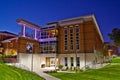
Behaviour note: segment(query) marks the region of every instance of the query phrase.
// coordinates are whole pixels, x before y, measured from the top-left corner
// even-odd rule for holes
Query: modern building
[[[62,65],[65,67],[77,67],[75,66],[82,68],[89,64],[91,64],[95,59],[95,50],[100,50],[103,48],[104,44],[104,40],[102,36],[101,32],[97,23],[96,19],[94,15],[86,15],[88,16],[84,16],[73,18],[67,19],[49,23],[45,26],[44,27],[40,26],[39,26],[28,21],[23,19],[18,19],[17,22],[19,24],[22,26],[22,31],[20,35],[15,39],[17,39],[17,43],[15,43],[17,47],[17,51],[16,51],[18,55],[18,62],[26,66],[32,70],[46,67],[57,67],[58,65]]]

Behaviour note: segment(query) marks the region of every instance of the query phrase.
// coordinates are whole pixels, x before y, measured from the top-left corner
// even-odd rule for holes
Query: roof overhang
[[[21,18],[22,19],[17,19],[16,22],[21,25],[24,25],[28,27],[37,29],[41,29],[42,27],[33,23]]]
[[[101,32],[95,17],[92,13],[92,15],[82,16],[74,18],[67,19],[58,21],[60,26],[63,26],[75,24],[79,23],[79,24],[84,22],[85,21],[93,21],[95,25],[96,29],[99,34],[102,41],[104,44],[104,40]]]

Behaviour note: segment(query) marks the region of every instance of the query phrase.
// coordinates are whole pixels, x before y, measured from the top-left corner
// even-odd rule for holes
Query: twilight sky
[[[95,14],[98,24],[103,35],[105,41],[110,41],[109,37],[106,35],[111,32],[113,28],[117,27],[120,28],[120,0],[0,0],[0,31],[9,31],[13,33],[18,34],[19,31],[20,33],[20,26],[16,23],[16,19],[23,18],[32,22],[36,24],[44,26],[46,23],[56,21],[65,19],[70,18],[86,15],[93,14]]]

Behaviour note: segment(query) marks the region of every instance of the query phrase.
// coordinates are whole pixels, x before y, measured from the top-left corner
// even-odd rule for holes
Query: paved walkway
[[[47,74],[42,71],[45,71],[47,69],[41,69],[39,70],[33,71],[42,77],[47,80],[62,80],[60,79],[59,79],[50,75]]]
[[[56,70],[54,69],[56,68],[45,68],[41,69],[38,69],[33,71],[42,77],[46,80],[62,80],[60,79],[59,79],[50,75],[47,74],[42,71]],[[22,65],[18,63],[14,64],[10,63],[6,65],[13,65],[17,67],[22,68],[28,70],[29,70],[29,69]]]

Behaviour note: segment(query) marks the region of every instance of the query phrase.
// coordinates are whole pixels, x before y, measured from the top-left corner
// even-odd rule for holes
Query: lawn
[[[11,66],[6,65],[4,64],[0,64],[0,80],[45,80],[36,74],[29,71],[28,71],[21,69]]]
[[[120,57],[116,57],[112,59],[111,62],[114,63],[120,63]]]
[[[115,64],[117,65],[113,64],[115,65],[109,65],[105,67],[100,69],[88,70],[83,72],[75,73],[51,73],[50,75],[60,78],[62,80],[120,80],[120,64]]]

